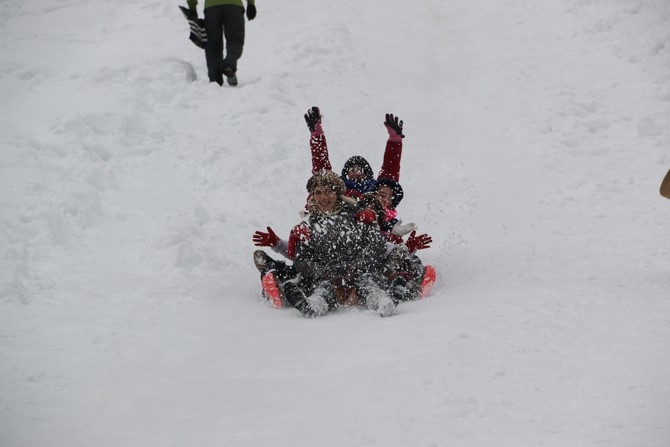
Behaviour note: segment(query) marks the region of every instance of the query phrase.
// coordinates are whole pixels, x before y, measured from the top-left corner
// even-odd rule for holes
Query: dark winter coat
[[[320,281],[327,280],[337,286],[355,282],[362,273],[376,273],[380,271],[385,253],[386,243],[376,223],[363,223],[356,219],[357,208],[343,204],[338,212],[330,214],[320,214],[310,215],[306,221],[293,228],[289,242],[290,250],[294,252],[294,268],[306,281],[313,284]]]
[[[348,191],[348,195],[352,197],[359,197],[363,195],[374,191],[378,182],[375,178],[371,167],[367,160],[361,156],[353,156],[346,161],[341,172],[341,177]],[[352,166],[359,166],[363,172],[364,178],[360,181],[353,180],[348,177],[348,172]]]
[[[244,6],[242,0],[205,0],[204,4],[204,8],[208,8],[213,6],[224,5],[236,5],[242,7]],[[191,9],[196,8],[197,4],[198,4],[198,0],[187,0],[187,3]],[[247,4],[255,4],[255,0],[247,0]]]

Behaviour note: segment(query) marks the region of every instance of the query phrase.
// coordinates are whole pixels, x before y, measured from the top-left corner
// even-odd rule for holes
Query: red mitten
[[[263,246],[272,247],[276,246],[279,241],[279,239],[269,225],[267,228],[268,232],[266,233],[257,230],[253,236],[254,245],[259,246]]]
[[[356,214],[356,220],[363,223],[367,224],[371,224],[375,222],[377,220],[377,216],[375,212],[371,210],[367,209],[361,211]]]
[[[406,243],[406,245],[410,253],[414,253],[419,250],[427,248],[430,248],[430,244],[432,243],[432,238],[426,234],[421,234],[423,235],[416,236],[416,231],[412,231]]]

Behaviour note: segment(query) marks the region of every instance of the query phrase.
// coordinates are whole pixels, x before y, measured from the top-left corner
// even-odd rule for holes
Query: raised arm
[[[321,121],[322,117],[319,108],[314,106],[303,116],[311,133],[310,140],[310,145],[312,161],[312,174],[322,170],[332,170],[325,136],[323,132]]]
[[[392,114],[386,114],[384,123],[389,135],[386,145],[381,169],[377,178],[380,179],[385,178],[389,178],[399,183],[400,169],[400,165],[402,153],[402,139],[404,138],[403,129],[403,121]]]

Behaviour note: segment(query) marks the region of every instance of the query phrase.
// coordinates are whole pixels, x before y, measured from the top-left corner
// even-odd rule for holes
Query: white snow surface
[[[0,447],[357,446],[550,446],[667,447],[670,443],[670,206],[657,192],[670,164],[670,3],[666,0],[469,0],[306,2],[302,0],[258,1],[258,18],[248,24],[237,89],[208,83],[203,52],[188,40],[188,27],[175,3],[162,0],[3,0],[0,7]],[[320,105],[335,170],[351,155],[363,155],[377,172],[387,136],[383,114],[395,113],[406,123],[401,178],[406,194],[398,212],[435,240],[420,256],[438,270],[438,282],[429,298],[400,305],[395,316],[383,319],[369,310],[342,311],[310,321],[293,309],[274,309],[261,297],[259,276],[252,263],[252,233],[269,225],[285,238],[299,219],[311,166],[304,112]]]

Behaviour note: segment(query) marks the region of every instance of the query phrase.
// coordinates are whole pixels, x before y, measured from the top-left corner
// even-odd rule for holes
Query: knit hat
[[[366,159],[361,156],[356,155],[349,158],[345,163],[341,173],[342,177],[347,177],[349,169],[353,166],[357,166],[361,168],[363,172],[365,179],[373,178],[374,174],[370,165]]]
[[[337,174],[332,171],[324,171],[326,170],[318,172],[311,177],[306,184],[306,188],[309,193],[313,194],[315,189],[320,186],[323,186],[335,191],[338,197],[342,196],[346,189],[343,181]]]
[[[383,178],[377,180],[377,185],[375,191],[379,189],[379,187],[384,186],[388,186],[392,191],[392,203],[391,208],[394,209],[399,205],[404,196],[403,190],[400,184],[394,180],[390,178]]]

